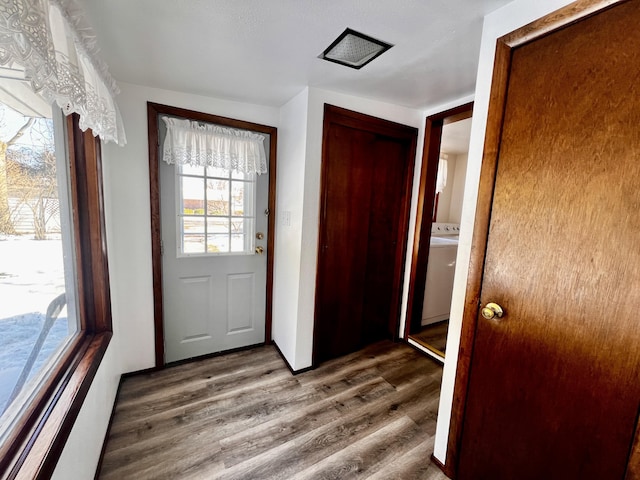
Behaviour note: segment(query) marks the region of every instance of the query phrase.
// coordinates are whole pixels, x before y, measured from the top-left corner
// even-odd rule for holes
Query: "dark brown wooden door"
[[[506,312],[502,319],[488,320],[478,316],[471,360],[457,479],[623,479],[629,458],[640,406],[640,39],[640,8],[635,0],[603,12],[512,50],[510,69],[489,226],[480,303],[497,302]]]
[[[393,338],[397,333],[402,269],[405,249],[410,192],[417,133],[416,129],[326,105],[323,146],[321,223],[316,298],[314,357],[316,363],[355,351],[368,344],[384,338]]]

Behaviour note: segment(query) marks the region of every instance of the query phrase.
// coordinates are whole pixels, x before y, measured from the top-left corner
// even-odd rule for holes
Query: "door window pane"
[[[227,253],[230,251],[229,247],[230,243],[230,239],[228,234],[223,235],[215,234],[213,235],[208,235],[207,250],[208,253]]]
[[[230,231],[229,218],[225,217],[223,218],[208,218],[207,221],[208,234],[218,234],[229,235]]]
[[[250,238],[246,235],[242,234],[232,234],[231,239],[231,252],[244,252],[247,248],[247,242]]]
[[[235,218],[231,221],[231,234],[243,234],[247,235],[253,233],[253,219],[245,218],[241,219]]]
[[[56,122],[55,129],[51,108],[38,97],[27,94],[20,102],[0,105],[0,437],[53,367],[66,346],[79,330],[79,323],[77,318],[75,264],[68,181],[62,121]]]
[[[254,236],[256,175],[248,175],[235,173],[229,170],[209,167],[203,168],[200,176],[191,168],[189,175],[183,174],[186,170],[182,167],[175,170],[178,177],[179,190],[177,202],[179,223],[178,234],[179,255],[190,255],[254,254],[255,243]]]
[[[182,212],[185,215],[205,215],[205,199],[204,180],[201,178],[182,176],[181,178]]]
[[[212,179],[207,181],[207,215],[220,215],[229,216],[229,181],[225,180]]]
[[[204,253],[205,251],[204,241],[205,237],[205,221],[204,217],[190,217],[185,216],[182,220],[182,243],[183,241],[182,252],[191,254]]]
[[[254,206],[253,191],[253,187],[256,183],[248,182],[233,182],[231,195],[232,203],[232,216],[253,216],[254,214],[253,210]]]

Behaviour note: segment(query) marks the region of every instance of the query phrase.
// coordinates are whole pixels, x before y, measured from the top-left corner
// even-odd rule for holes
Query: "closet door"
[[[457,479],[638,479],[638,442],[633,448],[640,403],[640,332],[638,321],[640,306],[640,251],[638,247],[640,193],[640,94],[637,81],[640,62],[640,36],[636,32],[640,17],[639,2],[626,2],[512,49],[499,44],[497,69],[495,84],[478,210],[475,251],[485,261],[481,272],[472,271],[471,279],[482,273],[480,295],[468,295],[463,339],[473,335],[473,346],[462,344],[461,357],[472,351]],[[494,315],[492,303],[501,305],[503,313]],[[497,149],[490,141],[500,131]],[[522,33],[525,39],[532,34],[529,26]],[[635,460],[627,463],[635,447]]]
[[[384,338],[393,338],[397,333],[401,283],[406,240],[410,192],[417,133],[416,129],[326,105],[323,148],[320,239],[317,277],[314,358],[316,363],[355,351],[368,344]]]

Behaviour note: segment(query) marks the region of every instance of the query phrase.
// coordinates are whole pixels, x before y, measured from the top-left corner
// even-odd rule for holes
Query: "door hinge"
[[[164,245],[162,239],[160,242],[160,252],[161,256],[164,256]]]

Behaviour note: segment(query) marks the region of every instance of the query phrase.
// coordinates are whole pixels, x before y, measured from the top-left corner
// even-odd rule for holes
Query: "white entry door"
[[[170,165],[160,160],[161,229],[163,258],[163,294],[165,363],[265,342],[266,282],[268,217],[268,175],[245,174],[219,168]],[[268,136],[265,140],[265,150],[269,153]],[[166,129],[161,127],[161,143]]]

